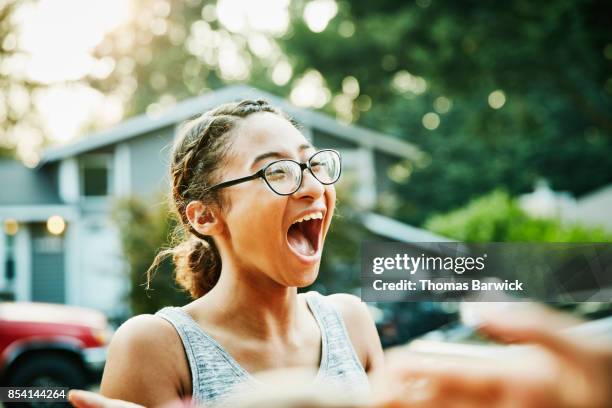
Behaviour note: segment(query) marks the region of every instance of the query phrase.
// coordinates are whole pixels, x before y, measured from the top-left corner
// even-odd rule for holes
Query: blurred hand
[[[70,390],[68,397],[69,401],[74,407],[81,408],[144,408],[144,406],[121,400],[108,398],[96,393],[82,390]],[[178,400],[160,406],[163,408],[179,408],[196,407],[190,400]]]
[[[386,353],[386,364],[384,370],[374,375],[373,397],[347,395],[323,388],[312,389],[308,375],[295,372],[281,371],[273,373],[273,381],[263,381],[271,387],[262,387],[254,393],[245,394],[236,400],[234,408],[308,407],[313,408],[409,408],[434,407],[450,408],[477,407],[597,408],[612,407],[612,342],[609,338],[601,340],[566,329],[580,322],[570,316],[538,305],[515,303],[502,310],[489,304],[482,304],[478,313],[481,331],[491,337],[509,343],[532,344],[528,346],[494,348],[491,352],[472,355],[417,351],[408,347],[392,349]],[[95,393],[72,390],[69,395],[70,402],[77,408],[141,408],[137,404],[107,398]],[[178,400],[162,407],[167,408],[181,408],[195,405]]]
[[[565,314],[556,312],[539,305],[515,303],[501,310],[483,303],[480,313],[480,330],[491,337],[511,343],[532,344],[534,347],[512,347],[479,357],[417,352],[406,347],[393,350],[387,354],[386,371],[376,376],[374,388],[378,408],[423,407],[429,406],[444,407],[582,407],[612,407],[612,341],[578,336],[565,328],[577,322]]]
[[[68,397],[69,402],[75,407],[80,408],[143,408],[143,406],[129,402],[105,397],[99,394],[87,391],[79,390],[70,390]]]

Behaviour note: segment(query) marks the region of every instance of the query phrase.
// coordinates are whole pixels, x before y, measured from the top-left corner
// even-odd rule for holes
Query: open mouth
[[[316,254],[319,248],[320,233],[321,231],[323,218],[322,213],[317,213],[306,217],[293,223],[289,228],[287,234],[287,240],[290,247],[297,253],[306,256],[311,256]]]

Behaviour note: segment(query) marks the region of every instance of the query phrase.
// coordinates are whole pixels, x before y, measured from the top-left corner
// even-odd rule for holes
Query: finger
[[[498,361],[480,358],[455,356],[437,356],[420,353],[405,349],[395,351],[388,355],[389,359],[383,372],[373,378],[373,391],[380,396],[396,393],[406,394],[411,402],[418,399],[427,400],[434,398],[437,402],[442,397],[452,396],[458,400],[467,399],[482,401],[491,401],[497,399],[500,393],[499,379],[501,375],[508,376],[514,372],[507,366],[501,370]]]
[[[184,398],[186,399],[178,399],[168,403],[161,405],[161,407],[159,408],[194,408],[198,407],[198,405],[193,399],[189,398]]]
[[[472,408],[485,407],[489,408],[497,406],[498,399],[492,395],[485,395],[480,391],[475,394],[468,391],[460,382],[456,383],[448,383],[441,379],[426,375],[426,377],[417,380],[409,381],[403,384],[388,384],[390,385],[384,394],[375,395],[371,407],[380,408],[422,408],[426,407],[451,408]]]
[[[469,305],[471,317],[478,321],[478,328],[480,332],[497,340],[508,343],[531,343],[539,345],[558,356],[568,357],[574,354],[577,346],[576,341],[570,335],[564,334],[561,330],[574,326],[582,321],[566,313],[562,313],[541,304],[531,303],[507,303],[498,303],[474,304]]]
[[[71,404],[75,407],[80,408],[100,408],[104,406],[96,394],[87,391],[77,390],[70,390],[68,394],[68,399]]]
[[[143,406],[129,402],[107,398],[99,394],[82,390],[70,390],[68,396],[70,403],[77,408],[144,408]]]
[[[551,331],[555,331],[577,325],[584,322],[583,321],[567,313],[563,313],[542,304],[531,302],[465,302],[461,304],[461,317],[465,324],[477,326],[488,323],[502,323],[508,325],[527,325],[534,326]]]
[[[498,339],[507,343],[526,344],[535,344],[540,346],[559,357],[568,360],[573,360],[576,353],[577,344],[575,340],[564,334],[556,331],[551,331],[547,328],[538,327],[528,324],[517,324],[500,321],[498,322],[488,322],[482,325],[479,330],[494,338]]]

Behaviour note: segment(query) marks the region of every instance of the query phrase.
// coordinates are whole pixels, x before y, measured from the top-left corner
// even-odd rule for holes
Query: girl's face
[[[247,271],[263,273],[280,285],[302,287],[311,284],[317,277],[324,240],[332,218],[336,197],[334,185],[322,185],[308,170],[304,170],[302,184],[298,191],[288,196],[282,196],[273,192],[262,178],[235,185],[221,190],[224,197],[229,204],[222,215],[225,224],[224,239],[240,268]],[[253,174],[270,162],[281,159],[292,159],[301,163],[307,161],[316,151],[305,138],[290,122],[278,115],[266,112],[253,114],[244,119],[234,131],[233,140],[220,181],[232,180]]]

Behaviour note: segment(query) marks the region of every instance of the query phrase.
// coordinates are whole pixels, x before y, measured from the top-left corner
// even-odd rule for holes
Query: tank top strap
[[[189,363],[192,382],[192,398],[197,402],[206,406],[215,405],[222,402],[225,397],[231,394],[235,387],[245,385],[251,378],[245,370],[212,338],[207,334],[187,312],[180,307],[165,307],[154,314],[166,320],[175,328],[181,339]]]
[[[364,387],[363,390],[369,388],[369,383],[363,367],[355,351],[340,313],[334,305],[324,296],[314,291],[306,292],[306,299],[312,312],[320,325],[322,332],[323,350],[327,350],[323,360],[322,375],[326,380],[330,380],[337,385],[349,385],[352,389]]]

